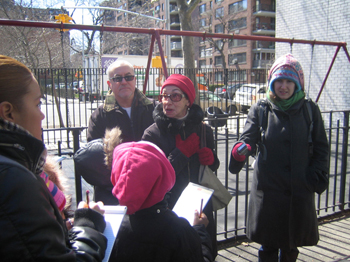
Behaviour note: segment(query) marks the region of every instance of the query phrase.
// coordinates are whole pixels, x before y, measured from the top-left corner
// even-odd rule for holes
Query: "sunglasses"
[[[172,94],[168,94],[170,95],[164,94],[159,95],[159,101],[161,102],[163,99],[170,98],[171,101],[173,102],[177,102],[181,101],[182,98],[186,96],[183,94],[178,93],[174,93]]]
[[[114,81],[112,82],[122,82],[123,78],[127,81],[131,81],[135,79],[133,78],[136,76],[132,75],[128,75],[123,77],[121,76],[116,76],[112,78],[109,79]]]

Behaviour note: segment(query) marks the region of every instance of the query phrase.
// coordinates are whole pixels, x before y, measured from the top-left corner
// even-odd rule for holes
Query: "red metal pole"
[[[334,55],[331,63],[328,69],[328,71],[323,82],[318,95],[315,101],[317,103],[322,92],[328,77],[335,60],[336,57],[341,47],[342,46],[338,46]]]
[[[343,42],[320,41],[295,39],[280,38],[259,36],[228,34],[211,33],[191,31],[180,31],[174,30],[154,29],[137,28],[127,27],[105,26],[88,25],[68,24],[62,24],[51,22],[40,22],[30,21],[16,20],[0,19],[0,25],[32,27],[47,28],[66,29],[89,30],[116,32],[141,33],[153,35],[158,30],[159,35],[170,35],[187,36],[219,38],[230,39],[234,38],[237,39],[241,39],[257,41],[262,41],[279,42],[307,44],[322,45],[339,46],[343,46],[347,44]]]
[[[152,57],[153,48],[154,48],[155,35],[153,34],[152,33],[151,43],[149,52],[148,56],[148,60],[146,69],[145,82],[144,80],[143,93],[145,94],[146,92],[148,80],[149,75],[150,65]]]

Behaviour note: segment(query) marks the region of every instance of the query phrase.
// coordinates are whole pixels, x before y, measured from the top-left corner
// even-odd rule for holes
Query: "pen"
[[[87,206],[89,209],[89,190],[86,190],[86,200]]]
[[[199,217],[200,219],[202,214],[203,208],[203,197],[201,200],[201,204],[200,209]]]

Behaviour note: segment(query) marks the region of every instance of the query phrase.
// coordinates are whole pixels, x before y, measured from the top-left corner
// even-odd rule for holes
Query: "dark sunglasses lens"
[[[175,93],[170,95],[170,99],[174,102],[177,102],[181,100],[182,99],[182,95],[180,94]]]
[[[135,78],[133,77],[135,76],[129,75],[124,77],[126,81],[131,81]]]
[[[122,77],[116,77],[112,78],[114,82],[121,82],[122,81]]]

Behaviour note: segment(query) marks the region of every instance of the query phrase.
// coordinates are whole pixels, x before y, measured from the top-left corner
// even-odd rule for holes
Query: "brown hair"
[[[28,87],[31,82],[33,78],[33,75],[29,68],[20,62],[8,56],[0,55],[0,103],[6,101],[12,104],[15,108],[20,108],[24,95],[29,92]]]

